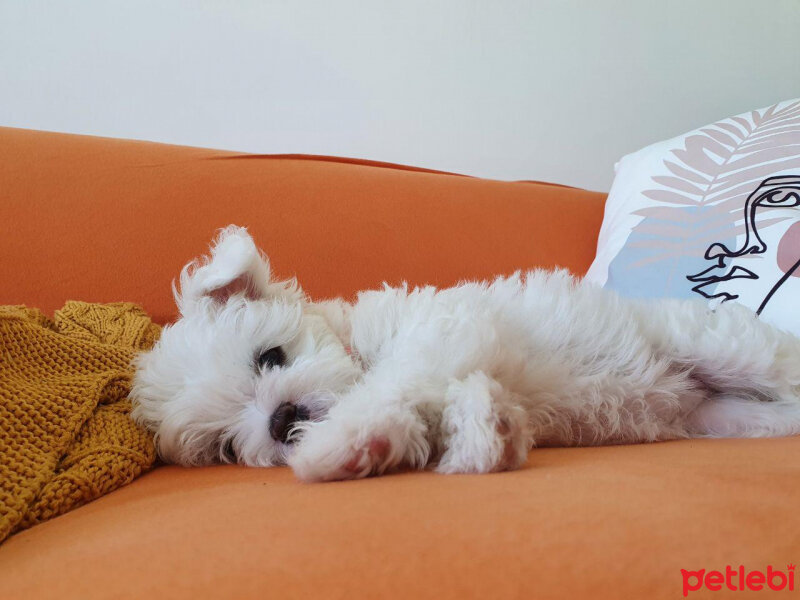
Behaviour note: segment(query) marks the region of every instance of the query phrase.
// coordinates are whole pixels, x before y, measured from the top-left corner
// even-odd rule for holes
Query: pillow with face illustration
[[[607,203],[596,256],[586,278],[631,297],[706,298],[712,307],[723,302],[740,302],[774,325],[800,335],[800,312],[796,308],[800,299],[800,98],[722,120],[676,138],[649,146],[621,159]]]

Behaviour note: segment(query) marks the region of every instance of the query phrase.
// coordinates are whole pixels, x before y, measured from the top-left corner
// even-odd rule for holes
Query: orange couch
[[[621,447],[534,450],[521,471],[481,476],[440,476],[429,473],[410,473],[352,482],[308,485],[297,483],[288,469],[158,467],[128,486],[82,508],[18,534],[0,546],[0,599],[188,598],[680,598],[684,589],[682,570],[779,569],[800,559],[800,438],[763,440],[688,441]],[[311,296],[349,295],[385,281],[444,284],[532,267],[562,265],[582,274],[592,260],[603,208],[604,195],[541,183],[491,181],[379,163],[305,156],[259,156],[145,143],[0,128],[0,304],[23,303],[51,311],[68,299],[139,302],[160,323],[174,317],[169,283],[188,259],[203,252],[216,228],[232,223],[247,225],[269,255],[279,276],[296,275]],[[691,591],[691,599],[742,593]]]

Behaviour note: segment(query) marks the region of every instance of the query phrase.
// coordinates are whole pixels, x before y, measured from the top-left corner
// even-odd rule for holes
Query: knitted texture
[[[151,348],[161,331],[138,306],[128,303],[100,304],[69,302],[50,320],[37,310],[19,306],[0,306],[0,542],[12,533],[66,512],[127,484],[150,467],[156,458],[152,436],[130,419],[131,402],[127,399],[132,375],[131,361],[137,351]]]

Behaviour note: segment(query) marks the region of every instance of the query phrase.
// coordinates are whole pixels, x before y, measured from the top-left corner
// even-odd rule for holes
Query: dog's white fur
[[[133,393],[135,418],[155,432],[160,455],[167,461],[188,465],[233,461],[260,467],[288,463],[302,480],[328,480],[360,477],[397,468],[433,468],[442,473],[481,473],[520,467],[533,446],[632,443],[691,437],[749,437],[790,435],[800,432],[800,339],[762,323],[750,310],[729,302],[712,311],[702,301],[626,299],[560,272],[538,270],[484,282],[466,282],[450,289],[391,287],[360,293],[355,303],[309,301],[295,281],[273,282],[267,261],[244,228],[224,228],[207,257],[184,267],[175,296],[182,317],[165,329],[155,349],[137,357]],[[268,431],[271,413],[285,401],[308,408],[311,419],[296,424],[286,444],[272,439]],[[259,352],[281,346],[288,360],[284,366],[260,369],[255,365]]]

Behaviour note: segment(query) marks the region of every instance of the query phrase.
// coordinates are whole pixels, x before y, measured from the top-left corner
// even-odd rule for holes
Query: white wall
[[[300,152],[369,158],[505,179],[543,179],[606,191],[611,183],[614,162],[623,154],[719,118],[800,95],[800,0],[664,0],[398,1],[167,1],[163,0],[50,2],[0,0],[0,125],[133,138],[264,153]]]

